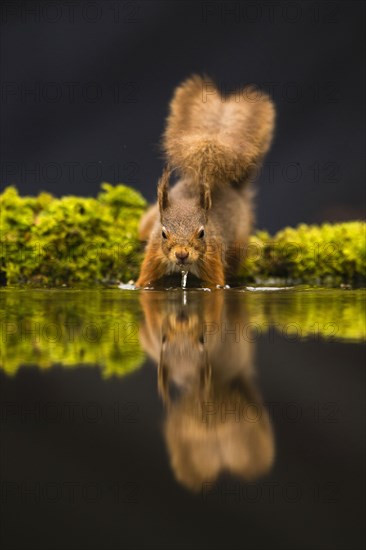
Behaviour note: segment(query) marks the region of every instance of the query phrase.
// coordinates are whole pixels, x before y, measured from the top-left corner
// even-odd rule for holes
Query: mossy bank
[[[8,285],[17,285],[30,284],[34,286],[91,285],[103,282],[126,281],[136,277],[142,257],[142,247],[137,237],[137,230],[140,217],[148,204],[139,193],[127,186],[103,183],[101,191],[96,199],[73,196],[56,198],[47,193],[42,193],[35,197],[20,197],[15,187],[8,187],[0,197],[1,219],[0,231],[1,245],[0,268],[2,272],[2,280]]]
[[[137,230],[140,218],[147,206],[145,199],[136,191],[128,186],[103,183],[100,194],[95,198],[71,196],[56,198],[47,193],[41,193],[36,197],[21,197],[15,187],[8,187],[0,196],[1,219],[0,224],[0,284],[9,286],[30,285],[38,287],[87,286],[136,280],[143,255],[143,243],[139,242]],[[243,283],[251,282],[262,283],[275,280],[295,284],[299,283],[337,286],[341,284],[364,285],[366,281],[366,223],[360,221],[314,226],[300,225],[296,228],[285,228],[273,236],[260,230],[251,237],[248,247],[243,252],[240,279]]]

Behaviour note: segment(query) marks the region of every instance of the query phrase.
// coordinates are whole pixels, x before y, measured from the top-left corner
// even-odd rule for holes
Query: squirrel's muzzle
[[[181,250],[174,253],[179,263],[184,264],[187,260],[189,256],[189,252],[188,252],[184,250]]]

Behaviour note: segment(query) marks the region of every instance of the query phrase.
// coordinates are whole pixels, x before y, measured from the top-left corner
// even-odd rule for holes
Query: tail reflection
[[[214,481],[224,470],[245,480],[253,480],[267,472],[273,463],[274,455],[274,438],[269,418],[259,393],[255,386],[253,365],[254,345],[251,341],[245,301],[231,298],[224,292],[197,292],[191,291],[165,295],[153,292],[142,292],[141,299],[144,315],[140,333],[141,343],[146,351],[158,365],[158,389],[166,407],[166,417],[164,423],[164,433],[173,470],[177,479],[189,489],[198,491],[207,480]]]

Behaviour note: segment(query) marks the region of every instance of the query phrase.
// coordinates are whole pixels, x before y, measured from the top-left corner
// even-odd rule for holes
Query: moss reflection
[[[166,313],[173,307],[172,318],[165,321],[175,323],[176,311],[172,305],[183,293],[179,290],[170,292],[103,290],[22,290],[8,288],[0,291],[0,339],[1,343],[0,368],[10,375],[16,373],[19,367],[30,365],[48,369],[55,363],[70,368],[80,365],[100,365],[103,376],[122,375],[132,371],[142,365],[145,356],[141,344],[151,353],[152,343],[146,342],[149,317],[146,304],[152,302]],[[199,310],[204,305],[213,313],[221,301],[241,304],[240,339],[256,342],[261,337],[278,333],[289,341],[300,342],[305,339],[322,339],[326,341],[358,342],[366,340],[366,292],[361,290],[318,290],[302,289],[271,292],[253,292],[241,290],[207,292],[188,290],[185,295],[189,301],[191,338],[194,343],[198,333],[203,331],[195,325],[204,321]],[[219,325],[211,325],[212,336],[220,337]]]
[[[103,377],[115,375],[120,376],[132,371],[142,364],[145,356],[140,346],[138,335],[139,309],[138,302],[131,294],[112,291],[61,291],[7,290],[1,292],[0,318],[1,342],[0,366],[8,374],[14,374],[20,366],[37,366],[42,369],[51,368],[55,363],[70,368],[80,365],[100,365]]]

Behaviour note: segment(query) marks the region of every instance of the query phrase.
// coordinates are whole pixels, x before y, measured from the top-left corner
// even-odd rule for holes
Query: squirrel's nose
[[[187,251],[178,251],[180,252],[175,252],[175,255],[178,260],[182,262],[183,262],[188,258],[189,254]]]

